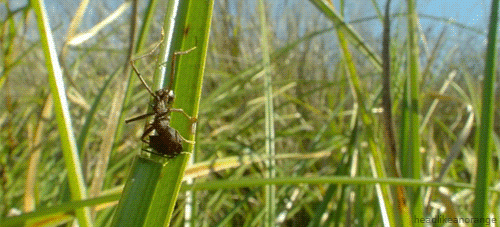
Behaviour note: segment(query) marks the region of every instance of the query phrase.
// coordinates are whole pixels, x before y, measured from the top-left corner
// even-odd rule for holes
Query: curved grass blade
[[[55,46],[43,0],[32,0],[31,3],[35,11],[37,18],[37,22],[41,41],[44,51],[49,79],[50,89],[54,99],[54,110],[58,126],[61,145],[66,166],[68,173],[68,177],[72,200],[80,200],[85,199],[87,195],[77,148],[70,117],[69,106],[66,96],[66,92],[63,80],[63,77],[56,52]],[[88,207],[76,210],[76,215],[80,226],[92,226],[90,214]]]
[[[79,45],[95,36],[99,32],[111,24],[116,21],[116,19],[124,13],[131,5],[131,1],[125,1],[121,6],[117,8],[114,12],[86,32],[77,35],[68,40],[68,45],[70,45],[74,46]]]
[[[361,37],[350,25],[345,22],[342,16],[337,13],[337,12],[327,0],[310,0],[310,2],[317,7],[320,12],[321,12],[329,19],[333,22],[338,31],[342,31],[356,48],[358,48],[368,57],[375,67],[380,68],[382,67],[382,62],[380,58],[373,50]]]

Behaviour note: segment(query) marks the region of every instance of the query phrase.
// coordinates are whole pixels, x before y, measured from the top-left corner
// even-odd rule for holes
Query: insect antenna
[[[156,99],[157,97],[155,94],[147,84],[140,73],[136,67],[134,63],[135,61],[146,57],[153,54],[159,47],[162,43],[164,38],[164,32],[162,28],[161,35],[161,41],[156,44],[149,53],[147,53],[137,57],[130,60],[130,63],[133,69],[141,81],[142,83],[146,88],[149,93]]]
[[[133,68],[133,70],[134,70],[141,81],[142,83],[150,94],[154,97],[156,98],[156,95],[155,94],[147,84],[136,67],[135,66],[134,62],[136,59],[132,60],[130,62]]]

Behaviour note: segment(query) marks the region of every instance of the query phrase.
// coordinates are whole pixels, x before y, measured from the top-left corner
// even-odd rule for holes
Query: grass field
[[[328,0],[292,1],[169,1],[81,2],[58,6],[41,0],[32,0],[24,5],[5,1],[0,2],[0,103],[5,107],[0,109],[0,226],[70,226],[73,222],[83,226],[422,226],[484,226],[500,219],[499,200],[500,148],[499,95],[496,81],[498,0],[492,0],[488,25],[480,28],[417,12],[415,0],[350,2],[341,0],[332,5]],[[184,143],[181,155],[166,158],[146,152],[150,149],[140,138],[152,117],[126,124],[125,120],[150,112],[155,102],[128,62],[149,52],[134,63],[151,90],[170,87],[172,65],[176,72],[171,88],[176,94],[174,107],[197,119],[194,128],[180,112],[172,112],[170,125],[194,144]],[[190,52],[178,56],[171,65],[173,52],[186,50]],[[422,27],[420,20],[426,20],[429,27]]]

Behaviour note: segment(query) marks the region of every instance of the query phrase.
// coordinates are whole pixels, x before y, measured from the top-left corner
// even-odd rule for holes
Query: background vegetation
[[[390,92],[396,149],[395,156],[390,151],[383,102],[384,98],[382,48],[385,1],[348,2],[336,1],[333,7],[323,0],[299,1],[266,1],[260,9],[258,1],[215,0],[192,164],[187,167],[184,184],[175,207],[172,225],[179,226],[188,222],[196,226],[260,226],[274,222],[280,226],[344,226],[352,222],[359,226],[388,225],[403,221],[410,226],[413,217],[474,217],[474,190],[478,147],[481,112],[485,74],[486,25],[474,27],[426,14],[411,14],[412,1],[393,1],[391,5]],[[28,222],[55,225],[90,216],[91,224],[101,226],[109,224],[132,161],[144,145],[139,141],[144,125],[140,123],[124,125],[123,119],[145,113],[149,95],[127,68],[130,56],[147,52],[159,41],[166,3],[160,2],[151,15],[150,32],[135,41],[131,32],[135,30],[131,21],[133,2],[91,3],[46,5],[62,72],[71,120],[67,134],[75,141],[78,164],[69,165],[63,154],[64,146],[58,116],[64,113],[54,103],[55,96],[48,86],[57,82],[57,76],[51,79],[44,52],[50,47],[40,41],[45,34],[39,35],[36,4],[2,1],[0,8],[1,77],[0,144],[0,223]],[[486,171],[493,191],[486,199],[491,216],[500,220],[498,205],[500,132],[499,109],[494,107],[491,140],[492,157],[482,156],[490,161],[491,171]],[[138,66],[148,82],[152,80],[155,58],[151,56],[138,62]],[[157,3],[141,2],[137,6],[138,27],[145,23],[148,7]],[[81,200],[71,201],[75,184],[84,190]],[[72,179],[71,171],[82,178],[81,186]],[[141,47],[132,51],[131,39]],[[130,92],[126,93],[125,80],[131,85]],[[270,117],[274,118],[272,130],[269,124]],[[493,101],[500,100],[498,91]]]

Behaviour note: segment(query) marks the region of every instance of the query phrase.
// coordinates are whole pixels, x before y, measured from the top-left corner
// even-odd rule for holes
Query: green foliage
[[[179,21],[184,21],[173,30],[173,39],[166,39],[159,51],[135,62],[147,82],[154,90],[168,85],[172,52],[197,48],[178,59],[175,83],[176,107],[197,118],[196,133],[192,134],[186,117],[172,113],[172,126],[188,139],[197,141],[194,146],[185,143],[186,152],[171,160],[154,157],[141,150],[146,147],[140,140],[146,120],[126,125],[124,119],[146,113],[150,97],[130,68],[129,59],[149,52],[162,38],[162,27],[168,37],[169,3],[161,1],[140,2],[128,1],[93,18],[78,16],[95,9],[85,0],[66,16],[57,17],[49,10],[49,22],[42,1],[33,0],[30,5],[14,9],[9,1],[0,2],[0,83],[2,108],[0,114],[0,226],[39,225],[52,226],[77,221],[82,226],[120,226],[134,218],[142,224],[180,226],[187,222],[194,226],[262,226],[274,222],[279,226],[342,226],[356,221],[360,227],[407,221],[408,217],[431,218],[494,217],[499,221],[498,194],[499,159],[500,149],[498,111],[494,106],[500,94],[494,92],[495,43],[490,41],[486,50],[480,45],[486,34],[480,29],[412,10],[412,1],[392,1],[392,12],[390,51],[392,108],[397,145],[397,164],[402,176],[394,173],[386,142],[382,104],[382,60],[380,52],[384,1],[371,1],[371,5],[345,1],[312,0],[276,13],[277,1],[265,1],[259,10],[259,1],[215,1],[211,20],[205,3],[181,0]],[[488,40],[495,40],[497,25],[491,23]],[[410,214],[401,213],[400,201],[406,201]],[[419,21],[424,18],[432,25],[417,30]],[[355,14],[354,6],[363,7],[363,16]],[[395,197],[401,188],[405,189],[404,198]],[[458,30],[460,35],[450,34],[449,29]],[[473,45],[463,45],[465,39]]]

